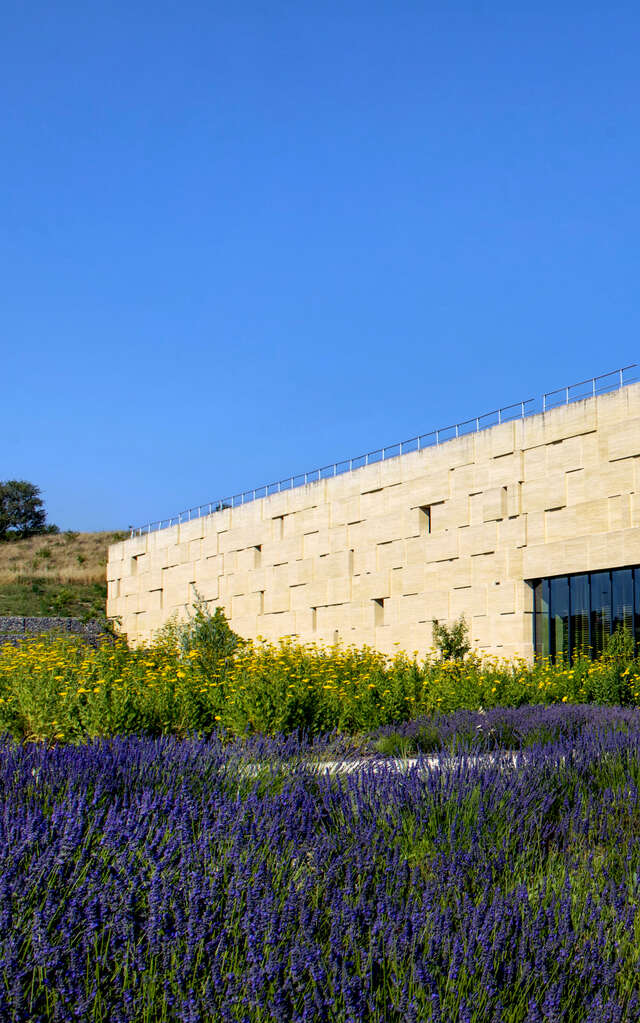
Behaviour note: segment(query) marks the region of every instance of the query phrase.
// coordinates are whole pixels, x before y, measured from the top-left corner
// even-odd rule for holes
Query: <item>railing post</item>
[[[622,388],[623,386],[623,369],[619,369],[619,387]]]
[[[436,444],[439,445],[439,430],[437,430],[435,431],[436,437]]]
[[[524,406],[524,402],[525,401],[521,402],[521,418],[524,418],[525,416]]]
[[[501,424],[502,421],[501,416],[501,409],[498,409],[498,424]]]
[[[543,413],[546,412],[546,394],[543,394]]]
[[[569,405],[569,387],[567,386],[565,390],[566,392],[566,397],[565,404]]]
[[[480,431],[479,424],[479,417],[476,417],[476,432],[478,432]]]

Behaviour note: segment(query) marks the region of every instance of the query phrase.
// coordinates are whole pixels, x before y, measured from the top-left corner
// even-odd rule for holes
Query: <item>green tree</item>
[[[157,637],[158,642],[167,644],[175,649],[181,659],[194,659],[206,675],[210,675],[231,660],[235,652],[243,646],[245,641],[231,629],[222,608],[216,607],[212,615],[205,599],[195,590],[196,599],[192,605],[192,611],[186,621],[179,622],[176,617],[171,617],[159,631]]]
[[[58,532],[58,527],[46,524],[46,515],[40,489],[34,484],[23,480],[0,481],[0,540],[19,539],[44,533]]]
[[[471,646],[468,634],[468,624],[462,615],[459,620],[455,621],[450,627],[440,623],[434,618],[433,623],[433,636],[434,644],[443,660],[461,660],[470,652]]]

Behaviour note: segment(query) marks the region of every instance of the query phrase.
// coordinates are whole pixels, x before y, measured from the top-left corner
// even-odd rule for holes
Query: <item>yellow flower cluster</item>
[[[553,665],[543,660],[531,665],[523,659],[504,661],[471,656],[460,662],[437,661],[431,654],[422,660],[401,652],[388,656],[369,648],[297,644],[289,639],[274,643],[261,639],[241,645],[233,656],[213,658],[194,648],[186,654],[166,640],[142,649],[129,649],[123,640],[94,650],[77,640],[46,638],[0,647],[0,730],[28,740],[83,741],[90,737],[136,732],[147,734],[209,732],[219,727],[235,735],[248,729],[271,733],[301,730],[314,734],[336,728],[353,734],[414,717],[453,710],[528,703],[605,703],[640,704],[640,662],[620,663],[613,657],[594,662],[579,657],[572,665]]]

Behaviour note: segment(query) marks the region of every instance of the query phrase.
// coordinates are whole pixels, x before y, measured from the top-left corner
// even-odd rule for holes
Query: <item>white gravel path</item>
[[[528,758],[526,751],[500,751],[498,752],[473,755],[456,755],[444,754],[439,756],[429,755],[399,758],[376,756],[339,760],[309,761],[305,766],[319,774],[351,774],[359,772],[384,773],[389,772],[406,773],[413,770],[423,773],[438,771],[454,771],[462,765],[469,766],[487,767],[496,765],[502,768],[516,768],[525,766]],[[289,765],[280,763],[276,765],[250,763],[242,766],[242,772],[253,776],[272,766],[279,770],[286,769]]]

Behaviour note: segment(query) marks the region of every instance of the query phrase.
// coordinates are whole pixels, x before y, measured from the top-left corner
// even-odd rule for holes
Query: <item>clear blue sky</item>
[[[65,529],[119,529],[391,442],[639,360],[640,7],[633,3],[394,2],[221,3],[9,3],[1,17],[0,249],[2,308],[1,478],[30,479],[42,488],[50,519]]]

